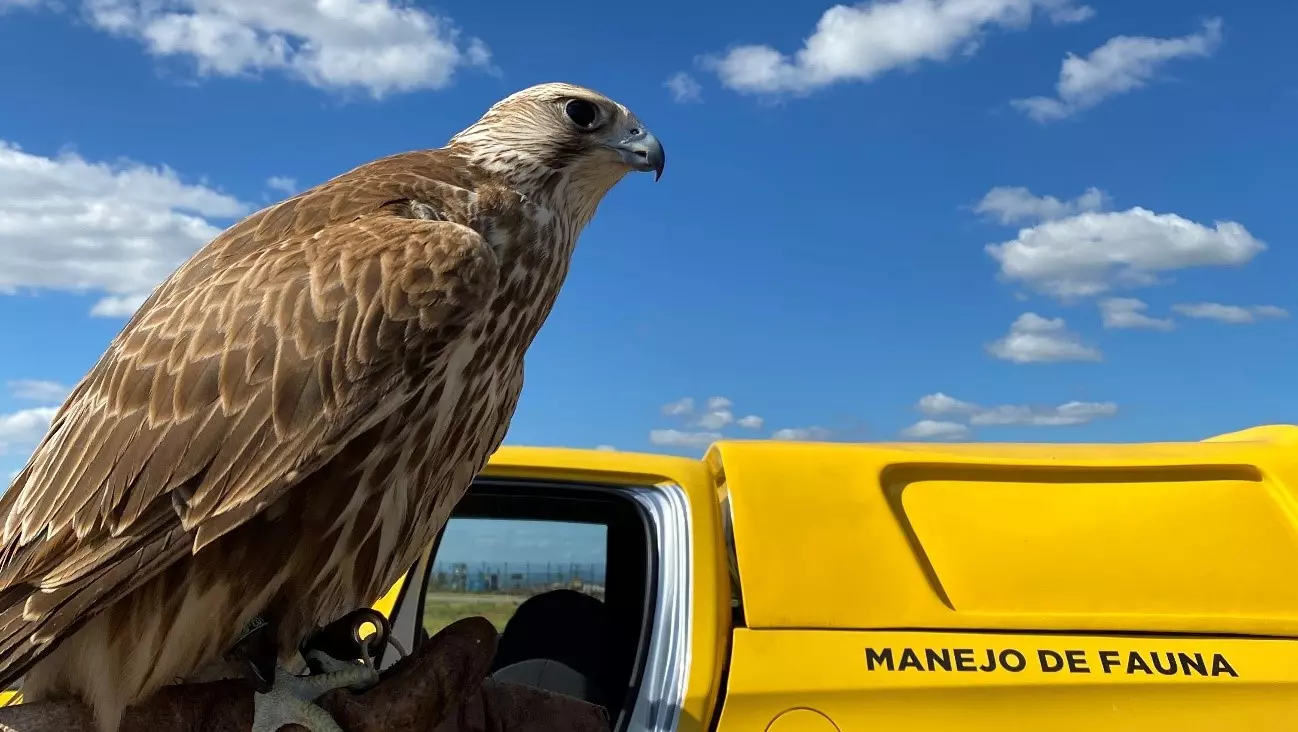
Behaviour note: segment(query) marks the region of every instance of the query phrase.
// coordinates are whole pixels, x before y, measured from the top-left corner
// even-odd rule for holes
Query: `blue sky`
[[[633,175],[611,193],[581,240],[570,279],[528,358],[527,382],[509,442],[694,453],[717,435],[874,440],[906,438],[1057,441],[1194,439],[1259,424],[1298,421],[1295,323],[1294,170],[1298,170],[1298,54],[1289,31],[1298,17],[1294,3],[1205,0],[896,0],[839,7],[803,0],[725,10],[721,5],[670,0],[649,6],[483,2],[409,6],[390,0],[177,0],[164,7],[135,0],[0,0],[0,389],[0,476],[19,468],[62,395],[93,363],[140,297],[206,239],[248,212],[385,153],[440,145],[500,97],[536,82],[562,80],[593,86],[630,106],[665,143],[670,163],[661,182]]]
[[[449,571],[449,563],[464,562],[472,569],[486,565],[500,567],[505,564],[516,565],[512,571],[529,573],[560,572],[570,569],[570,565],[580,565],[584,577],[594,572],[599,576],[605,569],[607,558],[607,529],[603,525],[549,521],[479,519],[457,518],[449,522],[441,541],[433,570]],[[555,565],[547,570],[547,563]]]

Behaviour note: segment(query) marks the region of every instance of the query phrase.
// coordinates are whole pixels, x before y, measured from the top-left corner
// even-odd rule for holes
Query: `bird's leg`
[[[343,732],[336,722],[314,701],[329,691],[345,687],[362,688],[378,681],[378,672],[372,665],[342,661],[314,649],[305,656],[319,672],[308,676],[297,676],[278,664],[274,628],[260,617],[254,619],[235,644],[230,655],[246,664],[245,677],[254,688],[254,714],[252,732],[275,732],[288,724],[297,724],[313,732]]]
[[[227,657],[237,663],[244,678],[258,694],[264,694],[270,691],[274,682],[274,674],[277,664],[277,648],[274,630],[268,622],[260,616],[256,616],[249,623],[227,653]]]
[[[308,676],[297,676],[280,667],[276,668],[274,682],[268,694],[257,693],[254,697],[254,718],[251,732],[275,732],[288,724],[298,724],[312,732],[344,732],[325,710],[314,703],[321,695],[338,688],[362,688],[378,681],[378,671],[366,665],[346,663],[317,652],[312,652],[312,659],[325,669],[325,673]]]

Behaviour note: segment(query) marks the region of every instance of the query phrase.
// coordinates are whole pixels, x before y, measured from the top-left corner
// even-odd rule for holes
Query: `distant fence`
[[[606,565],[589,563],[542,563],[534,562],[468,563],[440,562],[431,567],[428,586],[429,592],[479,594],[503,594],[527,596],[554,589],[567,588],[578,590],[602,598],[606,575]]]

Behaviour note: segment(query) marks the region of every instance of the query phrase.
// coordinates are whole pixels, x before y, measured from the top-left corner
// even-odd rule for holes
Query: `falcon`
[[[78,699],[90,707],[101,732],[117,731],[125,709],[167,685],[218,663],[251,625],[270,633],[272,681],[254,695],[255,729],[269,732],[294,721],[316,732],[339,730],[312,698],[324,689],[373,683],[373,668],[335,664],[322,683],[307,684],[285,669],[312,632],[381,595],[417,559],[506,434],[522,388],[524,356],[566,279],[576,241],[606,193],[631,171],[663,173],[663,146],[626,107],[588,88],[550,82],[502,99],[441,148],[395,154],[366,164],[241,220],[198,251],[152,293],[58,410],[47,433],[0,503],[0,683],[22,678],[25,700]]]

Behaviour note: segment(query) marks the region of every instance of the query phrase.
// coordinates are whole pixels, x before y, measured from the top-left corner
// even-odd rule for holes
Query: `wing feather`
[[[5,519],[0,536],[0,678],[12,679],[80,623],[181,558],[242,524],[381,420],[414,392],[410,363],[433,358],[484,311],[500,280],[495,254],[479,234],[461,223],[406,218],[380,204],[401,197],[386,189],[366,197],[357,185],[343,188],[312,203],[303,195],[237,224],[183,266],[149,298],[56,415],[49,431],[0,503]],[[312,228],[302,222],[314,215],[325,222]]]

